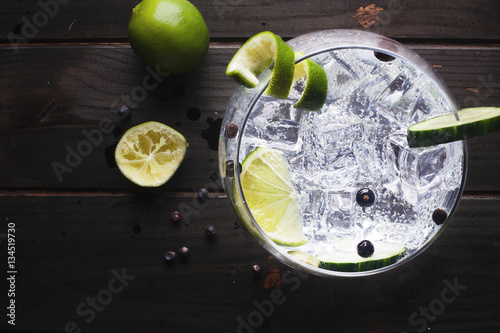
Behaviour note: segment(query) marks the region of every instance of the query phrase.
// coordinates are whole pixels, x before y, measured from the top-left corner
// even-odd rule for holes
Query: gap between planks
[[[127,197],[139,195],[164,195],[174,197],[185,198],[196,197],[198,193],[191,191],[161,191],[151,192],[146,190],[142,191],[126,190],[94,190],[90,189],[62,190],[21,189],[14,189],[8,190],[4,189],[0,191],[0,197],[83,197]],[[495,201],[500,201],[500,193],[495,192],[487,193],[471,192],[462,194],[462,200],[472,200]],[[223,190],[209,192],[209,197],[214,199],[227,198],[227,196]]]
[[[458,40],[454,39],[450,40],[442,39],[415,39],[395,38],[393,39],[413,49],[444,49],[495,50],[500,49],[500,40]],[[80,46],[104,47],[109,46],[126,48],[130,47],[127,39],[79,39],[70,41],[52,40],[38,40],[35,42],[31,42],[25,45],[18,45],[17,49],[27,49],[37,47],[57,47]],[[214,38],[210,43],[210,49],[230,49],[239,48],[248,38]],[[9,41],[0,41],[0,50],[11,47]],[[294,37],[284,37],[285,41]]]
[[[0,190],[0,197],[130,197],[140,195],[151,195],[166,196],[182,198],[193,198],[197,196],[197,193],[193,191],[158,191],[152,192],[145,190],[101,190],[83,189],[67,190],[69,189],[59,190],[23,189],[18,189],[6,190]],[[209,192],[208,198],[214,199],[227,198],[225,192],[218,190],[220,191],[215,191]]]

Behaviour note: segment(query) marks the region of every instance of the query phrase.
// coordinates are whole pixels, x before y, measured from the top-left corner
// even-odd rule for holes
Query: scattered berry
[[[432,217],[432,219],[436,225],[440,225],[444,223],[446,220],[448,216],[448,214],[442,209],[437,209],[433,212]]]
[[[174,261],[176,257],[176,253],[173,251],[168,251],[164,253],[164,258],[167,263],[173,262]]]
[[[374,54],[377,59],[383,62],[389,62],[394,60],[396,58],[394,57],[389,55],[381,52],[374,51]]]
[[[372,256],[374,252],[374,248],[373,244],[369,241],[367,240],[362,240],[357,246],[357,254],[364,258],[367,258]]]
[[[189,250],[186,246],[182,246],[184,247],[179,248],[178,252],[180,257],[182,258],[180,259],[184,259],[188,257],[190,252]]]
[[[207,189],[205,188],[200,188],[198,191],[197,195],[199,200],[203,202],[208,198],[208,193],[209,193]]]
[[[261,271],[261,267],[258,265],[253,265],[252,267],[252,271],[255,276],[259,275]]]
[[[231,123],[227,124],[225,129],[226,135],[228,138],[232,138],[236,137],[236,136],[238,132],[238,125],[237,125],[234,123]]]
[[[375,195],[373,191],[369,189],[365,188],[358,191],[356,195],[356,202],[361,206],[366,207],[370,206],[374,203],[375,199]]]
[[[125,105],[121,106],[118,112],[119,117],[123,120],[129,117],[130,113],[130,112],[129,108]]]
[[[171,217],[171,221],[174,222],[178,222],[180,220],[181,216],[179,211],[175,210],[173,212],[172,210]]]
[[[205,233],[207,237],[211,238],[215,236],[216,235],[216,231],[215,227],[211,225],[207,225],[206,227],[205,225]]]

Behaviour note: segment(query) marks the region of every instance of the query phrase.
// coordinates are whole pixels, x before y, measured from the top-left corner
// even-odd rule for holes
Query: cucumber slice
[[[459,121],[456,120],[454,114],[447,114],[426,120],[409,127],[407,136],[409,147],[425,147],[485,135],[495,131],[500,130],[500,107],[476,107],[462,109],[458,111]]]
[[[372,270],[384,267],[393,264],[403,257],[406,251],[406,248],[400,245],[380,242],[381,243],[374,243],[375,251],[371,257],[365,258],[358,255],[355,247],[342,251],[329,252],[318,255],[318,258],[320,262],[319,267],[324,269],[347,272],[356,272]]]

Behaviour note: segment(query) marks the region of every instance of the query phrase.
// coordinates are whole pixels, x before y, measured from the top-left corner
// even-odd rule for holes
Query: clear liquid
[[[254,107],[242,135],[240,162],[256,147],[269,147],[283,151],[289,163],[291,179],[295,187],[302,215],[303,230],[309,240],[300,250],[315,254],[333,249],[347,241],[357,242],[367,239],[373,242],[382,241],[404,245],[409,255],[424,245],[441,228],[432,221],[432,212],[440,207],[449,213],[459,193],[462,179],[463,145],[459,142],[425,148],[407,148],[406,131],[410,125],[428,118],[453,111],[439,90],[423,72],[397,58],[389,62],[383,62],[376,58],[373,51],[362,49],[342,49],[320,54],[312,59],[324,67],[329,81],[327,102],[319,112],[303,112],[292,107],[303,90],[303,82],[298,82],[292,89],[289,99],[279,100],[263,95]],[[372,190],[377,198],[371,207],[363,207],[356,203],[356,193],[364,187]]]

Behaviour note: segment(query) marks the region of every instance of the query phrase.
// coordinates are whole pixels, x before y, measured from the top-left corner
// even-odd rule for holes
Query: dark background
[[[21,34],[27,22],[39,22],[42,7],[34,0],[0,2],[0,230],[1,304],[0,331],[33,332],[158,332],[429,332],[500,332],[500,225],[499,221],[500,205],[500,133],[469,140],[469,172],[464,195],[458,210],[439,239],[423,254],[402,267],[373,277],[332,279],[300,275],[272,258],[244,231],[231,208],[218,178],[217,141],[220,123],[236,83],[224,75],[226,65],[243,41],[259,31],[270,30],[287,39],[316,30],[344,28],[377,32],[396,39],[418,52],[442,77],[461,106],[500,106],[500,1],[379,1],[372,8],[364,1],[226,0],[192,1],[204,16],[212,38],[209,53],[200,67],[189,74],[165,77],[159,87],[143,96],[137,90],[148,71],[132,52],[127,40],[127,26],[131,11],[138,1],[67,1],[23,44],[11,44],[8,33]],[[165,185],[156,189],[141,189],[124,178],[113,163],[114,146],[126,129],[149,120],[162,122],[181,132],[189,142],[188,153],[177,174]],[[8,325],[7,236],[9,222],[16,224],[15,326]],[[58,178],[53,166],[66,163],[69,152],[79,147],[104,118],[114,129],[98,140],[89,153]],[[161,255],[184,245],[191,248],[190,260],[166,266]],[[202,186],[210,189],[209,201],[200,205],[196,200],[196,191]],[[168,218],[173,209],[183,210],[185,218],[175,226]],[[117,114],[118,106],[125,103],[130,106],[131,117],[123,121]],[[204,226],[210,224],[217,228],[216,240],[210,241],[204,235]],[[263,269],[256,279],[251,272],[255,263]]]

